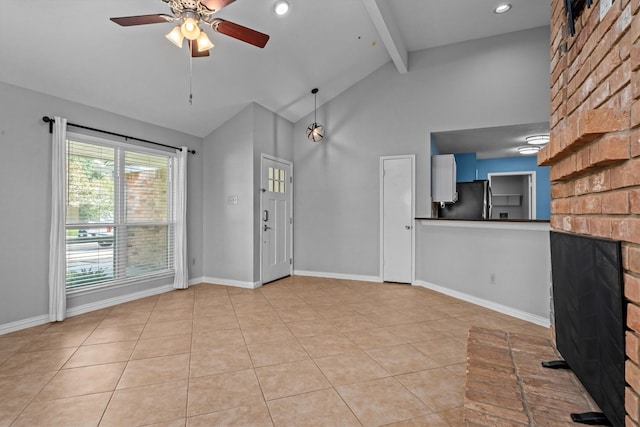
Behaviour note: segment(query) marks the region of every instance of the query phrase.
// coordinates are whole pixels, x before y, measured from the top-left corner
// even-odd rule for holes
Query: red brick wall
[[[626,426],[640,426],[640,153],[640,0],[614,0],[612,7],[600,22],[598,0],[577,18],[575,36],[569,36],[564,8],[564,0],[551,0],[552,13],[551,32],[551,141],[538,155],[540,165],[551,166],[551,229],[580,234],[598,236],[622,241],[625,295],[627,311],[626,350],[628,359],[626,365],[626,379],[628,384],[625,394]]]

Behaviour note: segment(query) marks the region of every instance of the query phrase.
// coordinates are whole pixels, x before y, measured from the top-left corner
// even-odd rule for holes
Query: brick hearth
[[[468,426],[573,426],[569,413],[598,411],[598,409],[573,373],[567,370],[554,370],[541,367],[541,361],[561,359],[550,340],[534,336],[477,328],[472,328],[469,333],[467,351],[467,367],[464,410],[465,420]]]

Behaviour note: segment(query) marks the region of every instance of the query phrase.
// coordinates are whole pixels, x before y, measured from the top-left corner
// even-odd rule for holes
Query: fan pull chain
[[[193,101],[192,86],[192,63],[193,59],[192,52],[192,48],[191,44],[194,41],[190,41],[189,58],[189,104],[191,105],[193,104],[192,99]]]

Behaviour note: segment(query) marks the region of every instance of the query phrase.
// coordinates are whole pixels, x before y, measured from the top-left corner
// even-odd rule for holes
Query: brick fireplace
[[[569,233],[607,238],[622,241],[623,282],[627,317],[625,336],[626,357],[625,370],[626,387],[625,394],[626,426],[640,426],[640,0],[615,0],[601,20],[599,0],[595,0],[591,8],[585,8],[575,22],[575,36],[569,34],[563,0],[552,0],[551,43],[550,55],[551,59],[551,141],[538,155],[539,164],[551,167],[551,226],[553,230]]]

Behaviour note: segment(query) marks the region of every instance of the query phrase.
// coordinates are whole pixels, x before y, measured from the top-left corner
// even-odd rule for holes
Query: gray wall
[[[313,113],[295,123],[293,137],[296,184],[294,191],[294,266],[297,271],[327,272],[378,277],[379,270],[379,157],[383,155],[416,154],[416,216],[430,216],[430,133],[438,131],[488,127],[547,121],[549,117],[549,52],[549,28],[546,27],[416,52],[410,55],[410,71],[401,75],[390,62],[318,109],[318,121],[326,127],[326,139],[320,143],[308,143],[304,129],[313,119]]]
[[[253,156],[253,107],[251,104],[204,139],[204,169],[203,210],[204,266],[203,273],[206,278],[218,278],[243,282],[253,282]],[[228,204],[228,197],[238,197],[238,204]]]
[[[284,160],[293,161],[293,149],[292,142],[293,124],[287,120],[273,113],[269,110],[257,104],[253,104],[254,118],[254,145],[253,156],[254,162],[253,166],[254,174],[254,262],[254,282],[261,281],[261,263],[260,250],[261,244],[260,240],[261,236],[260,230],[261,224],[260,204],[261,194],[261,154],[267,154]]]
[[[40,120],[44,115],[66,117],[71,122],[139,137],[162,143],[178,146],[185,145],[201,152],[202,142],[200,138],[130,119],[122,116],[17,87],[0,82],[0,144],[3,150],[0,156],[0,231],[3,247],[0,257],[0,325],[43,315],[48,312],[48,267],[51,190],[51,136],[48,132],[48,125]],[[190,265],[190,277],[201,276],[202,232],[201,197],[202,191],[202,154],[189,156],[188,233],[190,259],[196,258],[196,265]],[[69,301],[69,307],[142,290],[165,283],[151,283],[141,286],[99,292]]]
[[[434,285],[469,296],[499,304],[548,321],[549,317],[549,298],[551,263],[549,237],[549,225],[537,223],[531,226],[527,223],[519,224],[507,223],[508,229],[500,229],[501,223],[474,225],[465,228],[463,221],[448,227],[438,221],[416,221],[416,244],[418,255],[416,270],[416,278],[418,282]]]
[[[48,306],[47,284],[50,195],[50,135],[41,119],[42,115],[61,115],[75,122],[174,145],[189,145],[200,153],[189,157],[189,253],[191,278],[214,277],[245,283],[259,280],[259,202],[259,157],[262,152],[294,161],[294,267],[299,270],[378,277],[379,271],[379,157],[383,155],[417,154],[416,215],[430,216],[430,132],[507,125],[549,120],[548,81],[548,27],[412,53],[409,74],[399,74],[391,61],[318,110],[318,119],[327,129],[327,138],[320,144],[309,143],[304,130],[313,118],[312,113],[294,125],[254,103],[208,136],[205,140],[68,101],[0,83],[0,141],[4,150],[0,160],[0,233],[6,246],[0,258],[0,325],[45,314]],[[144,289],[140,288],[100,292],[71,302],[71,306]],[[228,205],[228,196],[238,196],[239,205]],[[418,251],[418,262],[425,256]]]
[[[292,160],[292,123],[259,105],[252,103],[206,138],[204,145],[204,211],[204,253],[205,261],[204,278],[219,279],[244,285],[260,281],[260,160],[262,152],[287,160]],[[230,196],[238,196],[238,205],[227,204]]]

